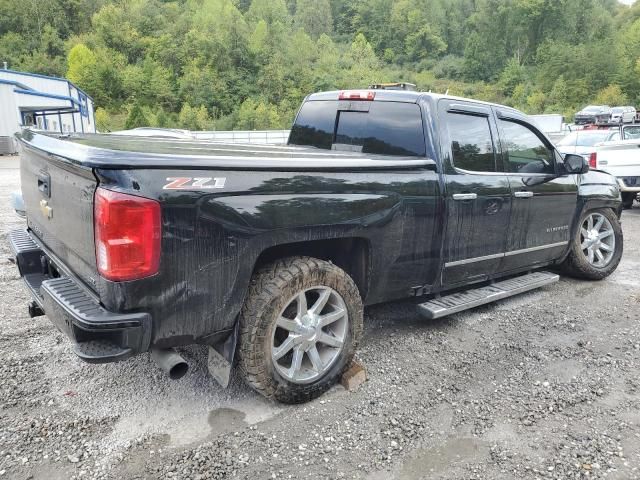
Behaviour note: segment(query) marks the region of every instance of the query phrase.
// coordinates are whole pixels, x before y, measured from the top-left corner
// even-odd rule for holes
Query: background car
[[[605,124],[610,122],[612,113],[611,107],[607,105],[603,105],[599,106],[588,106],[576,113],[574,121],[577,125],[594,123],[595,124]]]
[[[612,108],[611,119],[611,123],[634,123],[636,116],[636,111],[635,107],[631,106],[624,106],[620,107],[616,107]]]
[[[595,145],[603,142],[610,141],[620,140],[620,130],[617,128],[609,130],[581,130],[572,132],[556,143],[558,150],[561,154],[578,154],[589,160],[590,155],[596,151]]]

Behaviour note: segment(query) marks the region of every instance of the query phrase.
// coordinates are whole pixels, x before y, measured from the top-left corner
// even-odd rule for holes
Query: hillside
[[[0,62],[7,61],[10,68],[68,77],[96,99],[98,126],[103,130],[146,125],[206,129],[287,128],[301,99],[311,91],[364,86],[373,82],[402,80],[416,83],[420,89],[470,96],[510,104],[530,113],[560,112],[569,117],[585,103],[640,104],[640,5],[626,6],[614,0],[207,0],[160,1],[52,0],[45,2],[3,1],[0,5]]]

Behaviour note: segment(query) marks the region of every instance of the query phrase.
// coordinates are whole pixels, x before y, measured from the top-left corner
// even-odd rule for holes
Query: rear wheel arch
[[[265,266],[278,260],[294,256],[307,256],[331,262],[346,272],[353,280],[359,291],[361,298],[365,300],[370,284],[371,256],[371,245],[367,238],[360,237],[347,237],[341,238],[306,241],[281,244],[267,248],[260,253],[255,262],[252,275]]]

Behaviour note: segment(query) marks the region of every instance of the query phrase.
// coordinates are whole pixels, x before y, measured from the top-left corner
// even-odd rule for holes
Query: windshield
[[[599,131],[595,132],[573,132],[565,137],[556,144],[559,146],[593,146],[598,143],[606,141],[612,132],[609,131]]]
[[[612,109],[612,113],[621,113],[625,110],[621,107],[615,107]]]
[[[625,140],[632,139],[639,139],[640,137],[640,126],[629,126],[624,128],[623,133],[623,137]]]
[[[588,106],[583,109],[583,112],[590,113],[595,113],[600,111],[601,109],[601,107],[597,106]]]

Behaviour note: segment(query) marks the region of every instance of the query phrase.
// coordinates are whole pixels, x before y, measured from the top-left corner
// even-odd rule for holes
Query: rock
[[[367,379],[366,371],[363,365],[356,361],[353,361],[350,366],[348,370],[344,373],[341,380],[341,384],[349,391],[353,392],[357,390]]]
[[[74,463],[78,463],[80,459],[79,458],[78,456],[74,455],[67,455],[69,462]]]

